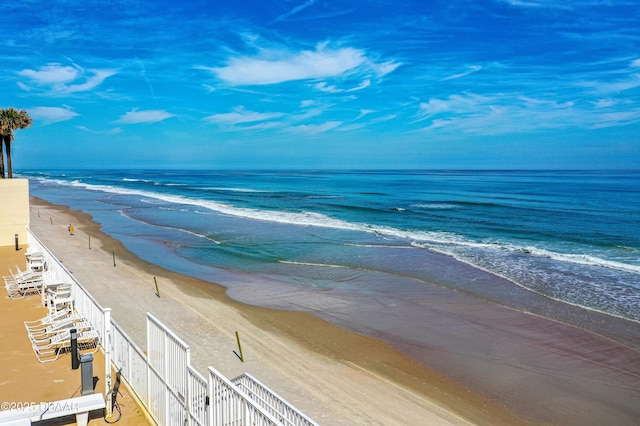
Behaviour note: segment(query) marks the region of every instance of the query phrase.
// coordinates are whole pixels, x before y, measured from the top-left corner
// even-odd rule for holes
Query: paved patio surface
[[[70,354],[65,354],[53,362],[40,363],[34,353],[23,321],[36,320],[47,315],[47,309],[42,306],[40,294],[30,295],[18,300],[10,299],[2,281],[0,291],[0,410],[24,407],[25,405],[46,403],[81,396],[81,369],[72,370]],[[120,386],[121,395],[117,398],[122,414],[116,425],[146,425],[151,424],[126,387]],[[10,266],[15,272],[15,264],[22,270],[26,269],[25,246],[16,251],[14,246],[0,248],[0,275],[9,275]],[[100,349],[93,354],[93,373],[96,393],[105,394],[104,367],[104,356]],[[102,410],[90,413],[89,425],[104,425],[116,420],[117,414],[105,421]],[[52,425],[75,424],[75,417],[67,417],[57,421],[50,421],[38,423],[44,425]],[[115,382],[115,374],[111,375]]]

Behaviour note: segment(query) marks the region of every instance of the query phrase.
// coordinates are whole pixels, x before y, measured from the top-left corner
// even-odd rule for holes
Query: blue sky
[[[640,168],[640,1],[560,0],[427,1],[363,0],[236,0],[232,2],[141,0],[31,0],[3,2],[0,6],[0,107],[25,108],[35,120],[31,128],[16,132],[13,168],[198,168],[221,169],[254,168],[450,168],[544,169]]]

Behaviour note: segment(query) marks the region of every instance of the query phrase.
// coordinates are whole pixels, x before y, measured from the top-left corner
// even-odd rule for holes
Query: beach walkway
[[[0,378],[0,410],[37,405],[81,396],[81,369],[72,370],[70,354],[66,354],[55,361],[44,363],[38,362],[23,322],[39,319],[48,314],[47,309],[42,306],[40,294],[28,295],[21,299],[11,300],[3,287],[0,291]],[[117,400],[122,414],[117,425],[144,425],[151,424],[139,406],[125,387],[121,385]],[[17,251],[11,246],[0,247],[0,270],[3,275],[8,275],[9,269],[19,265],[22,270],[26,269],[25,255],[26,245]],[[93,353],[93,373],[95,385],[95,392],[104,395],[104,358],[102,352]],[[103,417],[102,410],[90,413],[89,425],[99,425],[108,424]],[[71,416],[53,424],[75,424],[75,416]],[[117,417],[111,417],[109,421],[114,421]]]

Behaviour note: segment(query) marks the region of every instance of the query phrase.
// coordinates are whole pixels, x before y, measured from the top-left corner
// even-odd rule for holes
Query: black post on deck
[[[79,368],[80,360],[78,356],[77,341],[77,330],[74,328],[70,330],[71,338],[70,336],[71,342],[71,364],[72,370],[75,370]]]

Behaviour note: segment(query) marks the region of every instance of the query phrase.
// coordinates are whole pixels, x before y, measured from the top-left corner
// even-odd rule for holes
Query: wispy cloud
[[[368,80],[365,80],[359,85],[350,89],[345,90],[348,92],[350,92],[362,90],[370,86],[371,85],[371,81],[367,79]]]
[[[295,133],[299,133],[307,135],[317,135],[335,129],[343,123],[340,121],[329,121],[319,124],[307,124],[292,126],[288,129]]]
[[[314,87],[318,90],[328,93],[347,93],[361,90],[365,89],[371,85],[371,81],[367,79],[357,86],[347,89],[341,89],[334,85],[330,85],[325,82],[316,83]]]
[[[38,107],[30,108],[28,111],[29,115],[36,121],[40,120],[47,124],[65,121],[69,120],[80,115],[73,111],[68,106],[62,107],[48,107],[40,106]]]
[[[204,118],[205,121],[223,125],[227,125],[231,126],[239,124],[266,121],[281,117],[285,114],[281,113],[262,113],[244,110],[244,107],[236,107],[233,112],[210,115]]]
[[[155,98],[156,97],[155,92],[152,85],[150,80],[147,74],[146,68],[143,62],[138,58],[136,58],[136,61],[140,67],[141,71],[140,74],[141,76],[145,81],[153,98]]]
[[[228,60],[226,67],[206,68],[215,74],[218,78],[231,85],[261,85],[276,84],[291,81],[331,78],[341,76],[359,69],[364,72],[373,72],[379,77],[386,75],[396,69],[399,64],[391,61],[378,63],[367,58],[365,51],[351,47],[331,48],[325,43],[321,43],[313,50],[292,51],[288,50],[262,50],[259,57],[235,57]]]
[[[606,81],[597,80],[580,82],[575,85],[588,88],[594,93],[599,94],[617,94],[632,89],[640,87],[640,73],[632,74],[618,79],[614,81],[610,79]]]
[[[25,69],[18,72],[18,75],[28,78],[32,86],[21,81],[17,84],[24,90],[32,90],[34,85],[40,88],[44,88],[49,90],[54,94],[60,95],[86,91],[91,90],[103,83],[105,79],[117,73],[115,70],[105,69],[85,69],[77,65],[63,65],[59,63],[50,63],[38,69]]]
[[[370,123],[378,123],[392,120],[396,118],[397,118],[397,114],[387,114],[387,115],[370,120]]]
[[[163,110],[144,110],[142,111],[134,110],[126,113],[119,118],[117,122],[125,124],[153,123],[162,121],[175,116],[175,115]]]
[[[18,74],[29,78],[37,84],[46,85],[51,85],[68,83],[76,79],[79,73],[77,68],[70,66],[63,66],[58,63],[51,63],[37,70],[26,69],[19,72]]]
[[[482,68],[481,66],[477,65],[470,65],[472,66],[467,66],[467,71],[449,76],[442,79],[442,81],[454,80],[455,79],[461,78],[481,70]]]
[[[275,18],[273,22],[279,22],[284,20],[291,16],[296,14],[309,7],[314,5],[315,4],[317,0],[307,0],[306,2],[302,4],[297,6],[285,13]]]
[[[640,108],[627,109],[628,104],[607,99],[596,102],[587,102],[579,104],[573,101],[560,102],[556,100],[529,97],[516,94],[503,94],[492,96],[482,96],[470,93],[460,94],[443,99],[431,99],[427,102],[420,103],[415,122],[427,121],[428,125],[422,130],[488,135],[523,132],[571,127],[589,129],[610,127],[631,124],[640,117]]]
[[[353,121],[358,120],[370,114],[375,112],[374,110],[366,109],[361,109],[359,115]]]
[[[506,3],[513,6],[522,7],[540,7],[544,5],[541,2],[537,1],[532,1],[512,0],[502,0]]]
[[[100,85],[107,78],[115,74],[115,71],[111,70],[88,70],[86,74],[90,74],[84,78],[83,77],[83,82],[76,84],[71,84],[65,87],[63,87],[61,91],[64,93],[72,93],[77,92],[88,91]]]
[[[118,127],[106,130],[97,130],[91,129],[85,126],[77,126],[75,127],[79,129],[85,131],[89,133],[103,135],[113,135],[122,133],[122,129]]]
[[[492,103],[493,99],[488,97],[470,93],[466,93],[461,95],[452,95],[445,99],[432,98],[427,102],[420,103],[419,111],[415,121],[421,121],[435,115],[444,113],[451,114],[464,114],[477,113],[482,108]]]
[[[338,93],[342,92],[342,90],[337,88],[335,85],[329,85],[325,82],[320,82],[315,85],[315,88],[321,91],[329,93]]]

